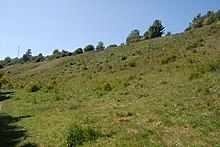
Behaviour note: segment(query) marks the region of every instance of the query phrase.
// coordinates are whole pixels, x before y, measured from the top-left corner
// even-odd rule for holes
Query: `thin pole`
[[[20,46],[18,46],[18,59],[20,55]]]

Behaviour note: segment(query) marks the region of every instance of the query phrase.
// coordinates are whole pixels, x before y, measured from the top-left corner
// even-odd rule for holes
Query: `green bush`
[[[82,48],[79,48],[75,50],[74,53],[75,54],[82,54],[83,52]]]
[[[84,48],[84,52],[87,52],[95,50],[94,46],[92,45],[88,45]]]
[[[38,84],[34,84],[30,86],[29,89],[30,92],[35,92],[39,91],[42,87]]]
[[[111,91],[112,89],[111,85],[108,83],[107,84],[103,86],[103,90],[106,91]]]
[[[117,46],[116,44],[112,44],[107,47],[108,48],[118,47]]]
[[[100,137],[102,137],[102,134],[100,132],[93,129],[89,127],[85,128],[81,128],[83,127],[76,125],[71,126],[69,129],[68,128],[66,143],[68,147],[73,147],[81,145],[85,142],[93,141]]]
[[[186,48],[187,50],[196,48],[201,47],[205,46],[204,45],[203,41],[205,41],[201,38],[196,39],[193,40],[189,43],[188,43]]]

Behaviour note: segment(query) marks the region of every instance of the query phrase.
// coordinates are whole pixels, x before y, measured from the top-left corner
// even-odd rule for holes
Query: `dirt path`
[[[3,102],[0,102],[0,112],[2,107]]]

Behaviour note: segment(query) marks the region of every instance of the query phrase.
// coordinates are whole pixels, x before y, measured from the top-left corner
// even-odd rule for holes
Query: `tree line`
[[[72,52],[71,52],[64,50],[60,51],[56,48],[53,52],[52,55],[45,56],[41,53],[36,56],[32,56],[32,52],[29,48],[26,53],[25,52],[21,58],[13,58],[7,57],[3,60],[0,60],[0,69],[6,66],[17,64],[19,63],[22,64],[26,62],[41,62],[45,60],[57,59],[62,57],[71,56],[84,53],[84,52],[97,51],[101,51],[110,48],[119,46],[115,44],[110,45],[106,48],[105,48],[104,44],[101,40],[94,48],[94,46],[90,44],[83,48],[79,48]],[[155,20],[152,25],[151,24],[145,33],[141,37],[139,29],[132,30],[130,34],[127,36],[126,40],[126,45],[144,40],[147,40],[155,38],[160,37],[164,34],[164,30],[165,28],[160,20]],[[220,10],[216,11],[218,12],[209,11],[204,15],[199,14],[195,17],[193,19],[185,30],[186,31],[196,28],[199,28],[205,26],[210,25],[214,23],[220,24]],[[172,35],[171,32],[167,32],[166,36]],[[121,46],[125,45],[123,42],[119,45]]]
[[[128,44],[141,41],[142,40],[147,40],[155,38],[160,37],[164,34],[164,29],[165,27],[163,26],[161,21],[159,20],[155,20],[153,23],[144,34],[143,36],[140,35],[140,31],[138,29],[132,30],[130,34],[128,36],[126,40],[126,44]]]
[[[45,56],[41,53],[36,56],[33,56],[32,53],[32,49],[28,49],[22,56],[21,58],[10,58],[9,56],[4,59],[5,60],[0,60],[0,69],[5,67],[6,66],[17,64],[22,64],[28,62],[41,62],[45,60],[50,60],[59,58],[63,57],[76,55],[78,54],[82,54],[82,53],[96,50],[97,51],[101,51],[105,49],[104,43],[100,41],[100,43],[99,41],[96,47],[95,47],[92,45],[91,44],[86,46],[84,49],[80,48],[76,49],[74,52],[70,52],[65,50],[59,51],[58,49],[54,49],[52,55]],[[116,45],[111,45],[107,48],[118,46]]]
[[[55,59],[68,56],[71,56],[84,53],[85,52],[96,51],[100,51],[110,48],[119,46],[115,44],[113,44],[110,45],[106,48],[103,42],[101,41],[99,41],[95,48],[94,46],[90,44],[83,48],[84,49],[80,48],[76,49],[74,52],[70,52],[65,50],[59,51],[58,49],[54,49],[52,55],[47,56],[43,56],[43,54],[41,53],[36,56],[32,56],[32,51],[33,50],[29,49],[25,52],[21,58],[13,58],[7,57],[3,60],[0,61],[0,68],[2,68],[6,66],[17,64],[22,64],[28,62],[41,62],[47,59],[52,60],[50,59]],[[162,25],[160,20],[155,20],[153,24],[149,27],[147,31],[145,32],[143,37],[141,36],[139,30],[133,30],[129,35],[126,40],[126,44],[137,42],[142,40],[153,39],[151,38],[161,37],[164,32],[164,28]],[[123,43],[121,43],[120,46],[126,45]]]

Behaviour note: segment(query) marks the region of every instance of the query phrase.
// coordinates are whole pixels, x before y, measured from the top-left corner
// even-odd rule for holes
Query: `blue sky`
[[[145,32],[155,19],[160,19],[166,31],[170,31],[173,33],[183,32],[195,15],[199,13],[205,14],[208,10],[217,11],[220,7],[220,0],[202,0],[200,1],[192,0],[113,0],[0,0],[0,59],[4,59],[7,55],[13,58],[18,56],[18,46],[20,46],[20,56],[25,53],[30,47],[34,56],[40,53],[44,55],[52,54],[54,49],[73,51],[80,47],[84,48],[86,45],[91,44],[96,46],[99,41],[103,41],[106,46],[110,44],[119,44],[125,41],[128,34],[134,29],[139,29],[142,35]]]

